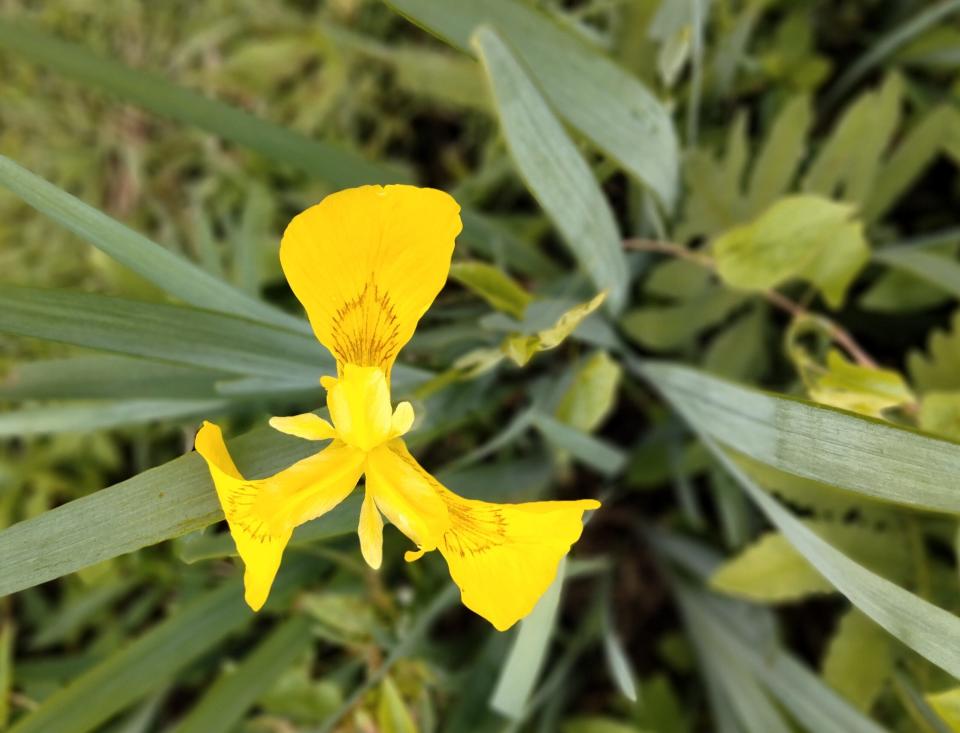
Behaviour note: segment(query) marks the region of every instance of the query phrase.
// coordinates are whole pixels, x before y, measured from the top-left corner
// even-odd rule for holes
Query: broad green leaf
[[[681,259],[669,259],[656,265],[651,271],[649,276],[644,283],[644,289],[648,294],[676,300],[685,300],[695,297],[709,287],[711,276],[710,271],[696,263]]]
[[[211,398],[216,395],[214,383],[228,375],[224,372],[216,372],[135,358],[103,354],[15,363],[0,382],[0,398],[5,399],[190,399]]]
[[[758,487],[709,437],[708,444],[718,459],[772,522],[803,556],[861,611],[897,639],[954,677],[960,676],[960,650],[954,640],[960,639],[960,619],[951,613],[928,602],[867,569],[838,550],[795,517],[775,499]]]
[[[556,409],[556,418],[588,434],[601,425],[616,405],[616,396],[622,372],[621,366],[604,351],[599,351],[582,362],[575,372],[572,383],[562,397]]]
[[[224,412],[230,403],[224,400],[156,400],[119,400],[94,403],[22,408],[10,410],[0,413],[0,438],[16,437],[78,431],[83,432],[139,424],[160,420],[183,420],[190,417],[213,416]]]
[[[333,359],[312,337],[228,315],[186,307],[55,290],[39,290],[5,285],[0,293],[0,332],[44,339],[213,370],[285,379],[295,376],[318,378],[320,374],[333,371]]]
[[[942,720],[949,726],[949,730],[955,733],[960,730],[960,687],[956,687],[934,694],[929,694],[925,696],[926,700]]]
[[[114,58],[102,58],[75,44],[64,41],[37,29],[5,18],[0,24],[0,46],[36,63],[43,65],[82,83],[169,118],[195,126],[261,153],[269,160],[301,170],[337,189],[371,183],[387,183],[401,181],[406,177],[397,170],[368,161],[356,153],[331,144],[313,140],[283,127],[257,118],[242,110],[211,99],[175,84],[152,72],[125,67]]]
[[[539,11],[519,0],[486,0],[481,3],[449,3],[442,0],[389,0],[390,5],[409,18],[462,50],[470,52],[471,36],[482,25],[491,25],[516,52],[550,103],[570,124],[642,182],[651,188],[669,209],[677,192],[679,158],[677,142],[670,116],[664,107],[640,82]]]
[[[221,519],[222,515],[206,466],[198,455],[191,453],[90,495],[73,501],[0,531],[0,597],[95,564],[104,560],[202,528]],[[252,477],[270,474],[310,454],[315,448],[306,442],[285,437],[265,427],[229,442],[230,450],[243,474]],[[321,525],[341,521],[344,510],[339,507],[316,522]]]
[[[803,162],[806,146],[806,141],[812,118],[810,99],[805,95],[799,95],[789,100],[779,112],[761,149],[752,170],[747,195],[747,209],[750,214],[760,213],[782,195],[789,191],[798,167]]]
[[[631,309],[621,318],[621,326],[631,339],[648,348],[659,351],[673,351],[689,345],[703,331],[722,322],[747,300],[745,294],[716,285],[710,285],[695,296],[676,304],[643,306]]]
[[[855,608],[844,614],[830,642],[823,660],[823,674],[825,681],[859,709],[868,712],[894,671],[894,660],[889,638],[884,631]]]
[[[960,444],[930,437],[910,429],[793,398],[744,387],[687,367],[665,363],[630,364],[648,378],[699,434],[705,435],[761,463],[780,470],[866,496],[928,510],[955,513],[960,512],[960,497],[953,488],[954,477],[960,474]]]
[[[714,589],[760,602],[779,602],[800,600],[810,595],[834,592],[833,586],[799,553],[782,534],[770,532],[721,566],[710,579],[710,584]],[[817,521],[806,524],[817,534],[862,562],[886,575],[901,579],[907,575],[906,556],[901,552],[902,544],[894,534],[858,526]]]
[[[528,187],[556,226],[567,245],[598,289],[610,291],[610,306],[616,313],[623,305],[627,296],[628,271],[618,228],[610,207],[584,157],[570,138],[511,49],[493,29],[484,27],[477,31],[474,41],[489,81],[503,132],[513,158]]]
[[[305,321],[283,312],[238,290],[177,254],[159,245],[23,168],[4,156],[0,156],[0,183],[42,213],[48,216],[167,293],[189,304],[202,308],[229,313],[307,333],[309,328]],[[0,46],[4,37],[4,25],[0,20]]]
[[[219,645],[227,636],[251,622],[254,617],[244,603],[241,584],[236,578],[199,597],[71,682],[46,700],[40,707],[14,725],[9,733],[84,733],[93,730],[148,693],[174,681],[177,673]],[[271,596],[271,605],[276,606],[311,575],[307,563],[287,562],[279,574]]]
[[[854,219],[851,207],[812,195],[801,195],[781,199],[748,224],[726,231],[712,242],[720,277],[731,286],[747,290],[764,290],[775,287],[795,278],[807,280],[821,291],[830,306],[836,308],[842,304],[848,287],[869,257],[862,224]]]
[[[920,428],[927,432],[942,436],[953,440],[960,441],[960,392],[928,392],[923,396],[920,406],[918,421]]]
[[[412,717],[397,688],[390,676],[386,676],[381,684],[377,716],[379,733],[418,733]]]
[[[748,381],[756,380],[766,373],[770,359],[767,347],[767,313],[765,308],[755,306],[712,339],[704,355],[703,366],[706,370],[727,378]]]
[[[451,266],[450,277],[465,286],[488,302],[493,307],[522,320],[527,306],[532,301],[533,297],[499,268],[482,262],[456,262]]]
[[[825,368],[805,358],[799,366],[811,399],[817,402],[869,416],[880,418],[885,410],[895,407],[914,403],[916,398],[900,374],[892,370],[862,366],[848,361],[838,350],[831,350],[828,354]]]
[[[200,700],[174,729],[174,733],[231,733],[260,695],[264,693],[297,657],[303,654],[310,631],[310,624],[304,616],[294,616],[276,627],[268,636],[233,669],[223,672],[214,684],[207,689]]]
[[[501,347],[504,354],[518,365],[523,366],[537,353],[555,348],[565,341],[589,315],[599,307],[606,297],[606,292],[601,292],[589,301],[585,302],[563,313],[553,325],[529,336],[524,335],[509,337]]]
[[[514,720],[519,720],[524,717],[529,699],[541,671],[555,627],[566,569],[566,558],[560,562],[555,579],[537,603],[532,612],[521,621],[510,652],[505,661],[490,703],[493,709]]]
[[[907,367],[913,383],[921,393],[932,391],[960,391],[960,310],[951,318],[951,327],[949,332],[934,330],[928,338],[926,355],[916,351],[909,352],[907,358]]]

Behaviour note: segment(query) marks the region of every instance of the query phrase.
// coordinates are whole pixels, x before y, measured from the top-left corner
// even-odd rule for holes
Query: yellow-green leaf
[[[450,277],[459,282],[484,299],[494,308],[522,320],[526,307],[533,300],[531,295],[499,268],[483,262],[456,262],[450,268]]]
[[[960,733],[960,687],[956,687],[934,694],[925,695],[926,700],[942,720],[948,725],[950,730],[954,733]]]
[[[820,403],[875,417],[881,417],[884,410],[914,402],[916,398],[901,375],[895,371],[858,365],[847,360],[836,349],[828,352],[826,369],[810,361],[800,367],[811,399]]]
[[[418,733],[416,725],[395,684],[388,675],[381,685],[377,717],[379,730],[383,733]]]
[[[732,287],[753,291],[773,288],[795,278],[804,279],[817,287],[831,307],[839,307],[843,302],[848,286],[868,259],[869,252],[861,223],[853,218],[853,207],[813,195],[799,195],[781,199],[748,224],[730,229],[713,241],[719,276]]]
[[[856,608],[852,608],[842,618],[827,650],[823,663],[823,675],[826,682],[859,709],[868,712],[879,695],[893,670],[893,657],[888,635],[883,630]]]
[[[926,393],[920,403],[919,420],[919,426],[925,431],[960,441],[960,392],[937,392]]]
[[[582,321],[602,304],[606,296],[606,292],[601,292],[589,301],[581,304],[567,311],[561,315],[552,327],[540,331],[532,335],[521,335],[509,337],[501,347],[506,356],[520,366],[524,366],[536,353],[555,348],[575,331]]]
[[[563,422],[586,432],[591,432],[603,422],[614,406],[616,395],[622,372],[620,365],[605,352],[601,351],[588,358],[578,369],[570,386],[561,399],[556,411],[556,416]]]

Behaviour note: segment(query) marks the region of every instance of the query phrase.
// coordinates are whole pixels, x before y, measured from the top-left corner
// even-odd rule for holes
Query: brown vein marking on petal
[[[375,366],[385,369],[399,351],[399,321],[395,307],[387,293],[379,289],[375,283],[367,282],[359,295],[343,304],[334,314],[332,334],[334,354],[338,361],[361,366]]]
[[[252,484],[243,484],[231,490],[226,498],[224,512],[231,526],[239,530],[262,544],[276,541],[278,537],[270,533],[264,521],[252,514],[252,509],[260,489]]]
[[[452,527],[444,533],[443,540],[448,551],[457,553],[462,557],[468,554],[474,555],[483,553],[493,547],[503,544],[506,536],[506,520],[500,507],[479,503],[469,503],[449,498],[446,503],[452,522]]]

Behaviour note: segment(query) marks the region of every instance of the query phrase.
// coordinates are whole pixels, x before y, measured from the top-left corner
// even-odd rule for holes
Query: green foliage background
[[[92,2],[0,2],[0,623],[0,729],[17,733],[288,732],[591,733],[960,731],[960,634],[956,515],[960,510],[960,231],[955,222],[960,135],[957,95],[960,2],[907,0],[585,0],[409,0]],[[406,180],[449,190],[465,208],[451,280],[395,369],[395,399],[413,399],[418,416],[410,447],[455,491],[489,500],[598,497],[604,501],[543,601],[517,629],[501,635],[461,607],[441,560],[402,563],[403,540],[389,529],[382,572],[363,566],[356,543],[357,496],[298,531],[268,607],[254,617],[242,602],[238,568],[205,467],[189,449],[200,418],[222,422],[243,473],[264,476],[307,454],[308,446],[266,428],[266,416],[320,408],[331,359],[313,339],[277,267],[278,236],[290,217],[338,187]]]

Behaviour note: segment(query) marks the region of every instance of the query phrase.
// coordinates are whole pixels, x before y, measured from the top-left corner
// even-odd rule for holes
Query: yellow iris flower
[[[405,555],[410,562],[433,550],[440,550],[461,593],[463,603],[503,631],[529,613],[555,576],[559,562],[581,535],[583,512],[600,506],[593,500],[498,504],[461,498],[442,485],[413,459],[401,437],[412,425],[415,413],[407,401],[392,408],[389,383],[392,364],[447,280],[455,239],[462,228],[457,202],[441,191],[404,185],[362,187],[334,193],[294,218],[285,231],[280,248],[281,265],[292,289],[305,308],[316,337],[336,358],[338,376],[321,378],[332,423],[312,413],[270,419],[272,428],[308,440],[331,441],[323,450],[265,479],[247,480],[236,469],[217,426],[205,421],[196,438],[196,449],[206,461],[238,552],[244,562],[245,602],[255,611],[263,606],[294,528],[331,510],[351,493],[362,476],[367,476],[358,530],[363,557],[372,568],[379,568],[382,558],[383,514],[418,547]]]

